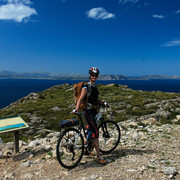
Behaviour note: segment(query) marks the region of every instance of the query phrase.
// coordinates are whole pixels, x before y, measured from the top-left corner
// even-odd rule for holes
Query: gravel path
[[[31,151],[29,150],[23,151],[16,155],[12,155],[0,156],[0,180],[11,179],[27,179],[37,180],[41,179],[43,180],[48,179],[53,180],[60,179],[75,180],[73,179],[88,180],[96,180],[94,179],[103,180],[129,180],[133,179],[161,180],[173,179],[180,180],[180,126],[174,125],[165,125],[163,126],[150,126],[145,129],[134,129],[122,130],[122,135],[121,144],[110,154],[104,156],[108,162],[106,165],[101,165],[97,163],[95,157],[84,156],[79,166],[71,170],[66,170],[59,165],[55,157],[51,157],[50,152],[40,151]]]

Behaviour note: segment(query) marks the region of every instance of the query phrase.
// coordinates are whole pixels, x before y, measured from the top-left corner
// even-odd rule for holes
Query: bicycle
[[[84,153],[84,149],[89,152],[93,151],[94,147],[94,146],[91,140],[85,144],[84,141],[84,137],[86,138],[87,136],[87,132],[85,129],[83,121],[81,115],[83,113],[75,113],[78,115],[79,119],[72,119],[70,120],[69,125],[65,126],[66,127],[64,131],[61,133],[57,143],[56,152],[58,161],[61,166],[68,169],[71,169],[77,166],[80,162],[82,158]],[[121,132],[119,127],[117,123],[113,121],[109,120],[104,120],[104,119],[101,115],[100,110],[97,116],[98,125],[99,137],[99,144],[100,152],[103,153],[109,153],[113,151],[118,145],[120,141],[121,136]],[[80,121],[80,126],[78,127],[79,128],[71,127],[79,124]],[[82,133],[82,131],[84,135],[83,137]]]

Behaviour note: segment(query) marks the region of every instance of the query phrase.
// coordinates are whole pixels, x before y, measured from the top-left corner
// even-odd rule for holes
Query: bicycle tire
[[[121,132],[119,127],[117,123],[113,121],[109,120],[108,121],[104,121],[99,127],[98,129],[99,131],[99,144],[100,152],[105,153],[109,153],[113,151],[118,145],[120,141],[121,136]],[[105,126],[106,128],[107,126],[107,132],[106,130]]]
[[[72,128],[64,130],[60,137],[59,137],[56,149],[56,153],[59,164],[63,167],[69,169],[76,167],[81,160],[83,156],[84,148],[84,142],[82,134],[76,129]]]

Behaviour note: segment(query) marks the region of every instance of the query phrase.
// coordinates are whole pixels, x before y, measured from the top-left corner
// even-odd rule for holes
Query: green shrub
[[[74,103],[72,86],[64,84],[65,85],[55,86],[44,91],[39,93],[39,98],[35,100],[32,100],[22,104],[17,105],[16,107],[12,107],[7,109],[0,110],[0,117],[4,117],[14,115],[20,115],[26,122],[30,121],[28,114],[31,114],[35,116],[40,117],[47,122],[46,128],[50,129],[57,130],[57,127],[60,120],[69,118],[75,116],[69,113],[73,110],[72,106]],[[117,122],[128,120],[130,118],[155,113],[158,107],[154,106],[148,108],[147,109],[145,105],[147,104],[164,100],[174,99],[180,96],[180,94],[176,93],[166,93],[158,91],[156,92],[139,91],[130,89],[122,85],[114,84],[111,86],[107,86],[100,84],[98,86],[100,94],[100,100],[108,101],[111,106],[112,112],[113,120]],[[176,117],[177,113],[170,109],[180,107],[180,101],[177,99],[176,103],[172,102],[172,108],[166,108],[170,113],[167,119],[159,117],[159,120],[162,124],[169,123]],[[51,108],[58,106],[60,109],[59,111],[55,111]],[[110,113],[106,112],[105,116]],[[177,124],[180,123],[178,120]]]

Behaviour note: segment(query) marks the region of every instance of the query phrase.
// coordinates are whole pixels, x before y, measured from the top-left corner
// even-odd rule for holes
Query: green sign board
[[[16,131],[23,129],[29,128],[28,124],[19,116],[17,115],[18,116],[13,116],[2,118],[0,118],[0,134],[3,133],[9,132]]]

